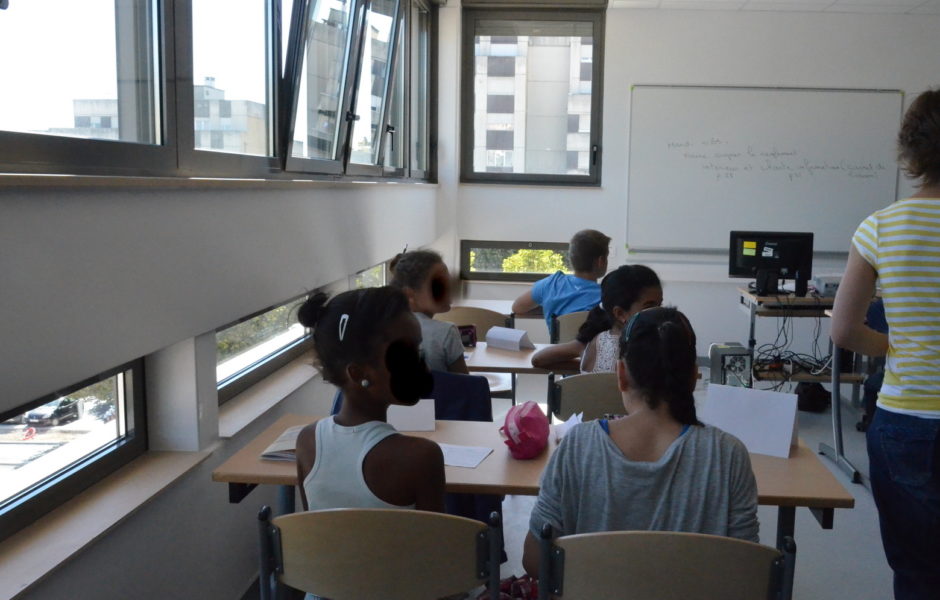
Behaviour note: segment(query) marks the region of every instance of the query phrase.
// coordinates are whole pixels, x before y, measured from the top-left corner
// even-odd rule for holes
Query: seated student
[[[533,284],[532,288],[517,298],[512,305],[512,311],[516,314],[523,314],[542,306],[547,325],[551,328],[552,316],[558,316],[574,312],[590,310],[600,302],[600,287],[596,280],[607,272],[610,238],[597,230],[583,230],[576,233],[572,238],[569,245],[569,258],[574,271],[574,275],[567,275],[560,271]]]
[[[577,425],[567,433],[547,465],[524,545],[523,565],[528,573],[537,575],[539,557],[538,538],[544,524],[551,524],[555,535],[624,530],[654,530],[708,533],[758,542],[757,487],[745,446],[731,435],[697,421],[693,397],[697,371],[694,332],[684,315],[674,308],[659,308],[638,312],[626,326],[621,339],[621,357],[616,368],[627,416],[616,420],[596,420]]]
[[[433,319],[433,315],[449,311],[451,307],[451,296],[449,272],[440,255],[436,252],[428,250],[419,250],[399,254],[391,262],[390,267],[393,274],[391,285],[401,289],[407,296],[411,310],[415,313],[421,328],[422,337],[421,348],[426,362],[431,370],[469,374],[464,358],[464,350],[458,330],[454,324]]]
[[[301,499],[305,509],[348,508],[410,508],[440,512],[444,510],[444,469],[442,452],[438,445],[425,439],[401,435],[385,420],[390,404],[412,405],[431,391],[432,378],[419,354],[420,329],[403,293],[391,286],[350,291],[337,295],[328,304],[326,294],[316,294],[302,305],[297,316],[300,323],[313,329],[314,347],[324,379],[343,389],[344,401],[339,413],[304,428],[297,439],[296,460]]]
[[[661,305],[663,298],[661,282],[653,270],[643,265],[623,265],[605,276],[601,283],[601,305],[592,309],[574,340],[547,347],[535,353],[532,358],[533,366],[549,369],[556,365],[581,358],[581,373],[614,371],[619,351],[619,336],[623,325],[635,314],[641,310]]]

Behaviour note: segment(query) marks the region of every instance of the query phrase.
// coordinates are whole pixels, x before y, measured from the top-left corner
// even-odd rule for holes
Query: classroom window
[[[431,109],[432,103],[431,66],[432,20],[430,9],[419,1],[413,1],[411,8],[411,19],[409,23],[410,37],[409,58],[408,63],[410,71],[410,128],[409,133],[411,153],[411,176],[416,177],[426,177],[431,170],[430,139],[432,114]]]
[[[460,255],[461,264],[460,273],[462,279],[474,280],[535,281],[560,270],[566,273],[573,273],[568,256],[568,243],[500,241],[461,240]]]
[[[600,88],[602,57],[603,12],[594,11],[561,10],[520,12],[508,10],[464,10],[463,50],[461,179],[468,181],[596,185],[600,183],[600,114],[602,95]],[[492,165],[488,158],[491,151],[514,149],[520,156],[509,169]],[[571,152],[585,152],[586,159],[572,169]],[[509,131],[494,131],[496,124]]]
[[[350,277],[349,285],[350,289],[360,289],[372,287],[378,287],[386,285],[387,279],[387,263],[382,263],[358,272]]]
[[[146,428],[144,419],[143,374],[142,361],[135,361],[29,403],[4,416],[0,425],[0,539],[10,535],[144,452],[146,448]]]
[[[306,294],[280,305],[249,316],[231,325],[219,329],[216,333],[217,365],[216,369],[219,403],[223,403],[292,360],[311,347],[311,337],[308,332],[297,320],[297,310],[306,299]]]
[[[432,133],[431,47],[435,13],[423,0],[234,0],[221,4],[213,1],[99,0],[77,3],[64,0],[20,2],[0,13],[0,56],[22,57],[22,47],[34,48],[36,39],[56,39],[56,47],[31,53],[28,60],[0,60],[0,77],[22,93],[0,97],[0,167],[4,172],[231,177],[274,179],[341,175],[430,178]],[[59,53],[62,47],[82,47],[81,53]]]
[[[393,57],[399,29],[396,20],[398,2],[394,0],[371,0],[366,15],[365,32],[361,47],[361,64],[360,77],[357,88],[352,137],[350,162],[362,164],[377,164],[380,138],[384,132],[383,115],[386,108],[386,90],[392,75]]]
[[[171,167],[174,158],[168,147],[162,124],[167,120],[161,95],[161,48],[156,32],[162,9],[156,0],[89,0],[85,2],[49,0],[16,3],[0,13],[0,77],[9,93],[0,94],[0,169],[17,172],[83,172],[103,167],[119,173],[130,171],[153,172]],[[55,40],[55,44],[35,42],[39,40]],[[80,52],[66,50],[80,48]]]

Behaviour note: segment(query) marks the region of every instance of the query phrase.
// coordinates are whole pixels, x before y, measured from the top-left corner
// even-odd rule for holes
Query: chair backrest
[[[262,586],[263,597],[267,581],[273,577],[278,583],[335,600],[371,598],[407,599],[440,597],[470,590],[485,582],[498,587],[499,558],[491,541],[497,529],[475,520],[424,511],[388,509],[337,509],[295,513],[267,520],[270,510],[264,507],[261,514]]]
[[[574,340],[581,326],[585,321],[590,311],[579,311],[557,316],[553,316],[550,334],[550,339],[551,343],[562,343]]]
[[[482,308],[457,306],[447,312],[434,315],[435,319],[452,323],[459,326],[468,325],[473,325],[476,330],[477,340],[485,341],[486,334],[492,326],[513,327],[513,320],[511,316],[487,309]]]
[[[566,421],[572,414],[583,412],[583,421],[600,418],[607,414],[624,414],[625,410],[621,393],[618,386],[616,373],[603,372],[577,375],[553,380],[552,386],[555,396],[551,406],[554,416]]]
[[[760,544],[727,537],[694,533],[651,531],[619,531],[563,536],[553,542],[543,533],[539,584],[540,598],[548,598],[550,593],[566,598],[628,597],[632,600],[712,600],[718,598],[741,600],[760,600],[777,599],[790,589],[795,548],[790,539],[787,553]]]

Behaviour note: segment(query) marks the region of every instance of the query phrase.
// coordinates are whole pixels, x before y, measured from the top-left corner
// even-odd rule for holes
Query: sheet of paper
[[[467,446],[438,443],[443,452],[445,466],[450,466],[475,468],[493,451],[492,448],[486,447]]]
[[[565,434],[574,426],[582,422],[583,418],[583,412],[581,412],[570,416],[565,422],[554,425],[556,439],[556,443],[561,441]]]
[[[397,431],[433,431],[435,428],[435,405],[434,400],[423,399],[413,406],[390,405],[388,409],[387,416],[388,423],[392,425]]]
[[[488,347],[517,351],[523,349],[529,349],[534,348],[534,345],[529,339],[525,330],[494,326],[490,328],[486,335],[486,342]]]
[[[750,452],[785,458],[789,456],[790,448],[796,441],[796,423],[797,395],[714,384],[709,384],[703,409],[699,414],[700,420],[730,433],[742,441]]]

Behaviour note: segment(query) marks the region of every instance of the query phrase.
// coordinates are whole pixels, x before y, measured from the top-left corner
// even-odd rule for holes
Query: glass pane
[[[295,157],[332,160],[336,158],[337,139],[348,49],[348,41],[352,4],[351,0],[316,0],[310,11],[307,34],[308,38],[302,70],[291,155]]]
[[[404,168],[405,164],[404,142],[405,138],[405,124],[404,103],[405,77],[404,60],[405,52],[404,21],[401,21],[399,29],[399,33],[396,44],[397,48],[393,84],[387,118],[388,127],[385,132],[386,137],[384,149],[385,151],[384,166],[399,169]]]
[[[384,262],[359,272],[350,278],[350,287],[353,289],[359,289],[373,287],[377,287],[386,285],[386,271]]]
[[[592,22],[532,21],[477,21],[474,40],[475,56],[474,96],[475,100],[473,166],[475,172],[577,175],[589,175],[592,69],[593,65]],[[576,117],[581,125],[573,131],[570,125]]]
[[[145,0],[30,0],[10,3],[9,8],[0,12],[0,75],[5,92],[0,95],[0,130],[82,138],[160,144],[158,124],[161,110],[156,89],[156,37],[154,33],[153,2]]]
[[[195,149],[262,156],[271,154],[268,107],[266,33],[266,0],[227,0],[224,4],[214,0],[194,0],[192,4],[193,24],[193,76]]]
[[[380,131],[384,97],[392,51],[391,40],[395,12],[397,4],[396,0],[373,0],[367,13],[360,74],[357,91],[355,113],[359,118],[354,124],[351,142],[351,151],[350,162],[362,164],[375,164],[377,160],[378,136]]]
[[[430,16],[427,10],[415,5],[412,12],[412,47],[411,51],[412,63],[411,125],[412,163],[413,169],[423,171],[428,170],[428,137],[429,117],[428,104],[430,69],[429,63],[430,55]]]
[[[249,367],[273,355],[307,335],[305,328],[297,322],[296,311],[306,298],[299,298],[253,318],[217,332],[217,382],[221,382]]]
[[[27,411],[0,424],[0,504],[56,474],[62,470],[117,440],[128,433],[126,422],[132,422],[125,408],[131,400],[126,397],[125,374],[121,373]]]
[[[560,270],[568,274],[573,273],[567,252],[549,248],[538,248],[536,244],[531,244],[526,247],[513,248],[493,247],[482,246],[469,248],[469,263],[471,272],[496,273],[550,274]]]

